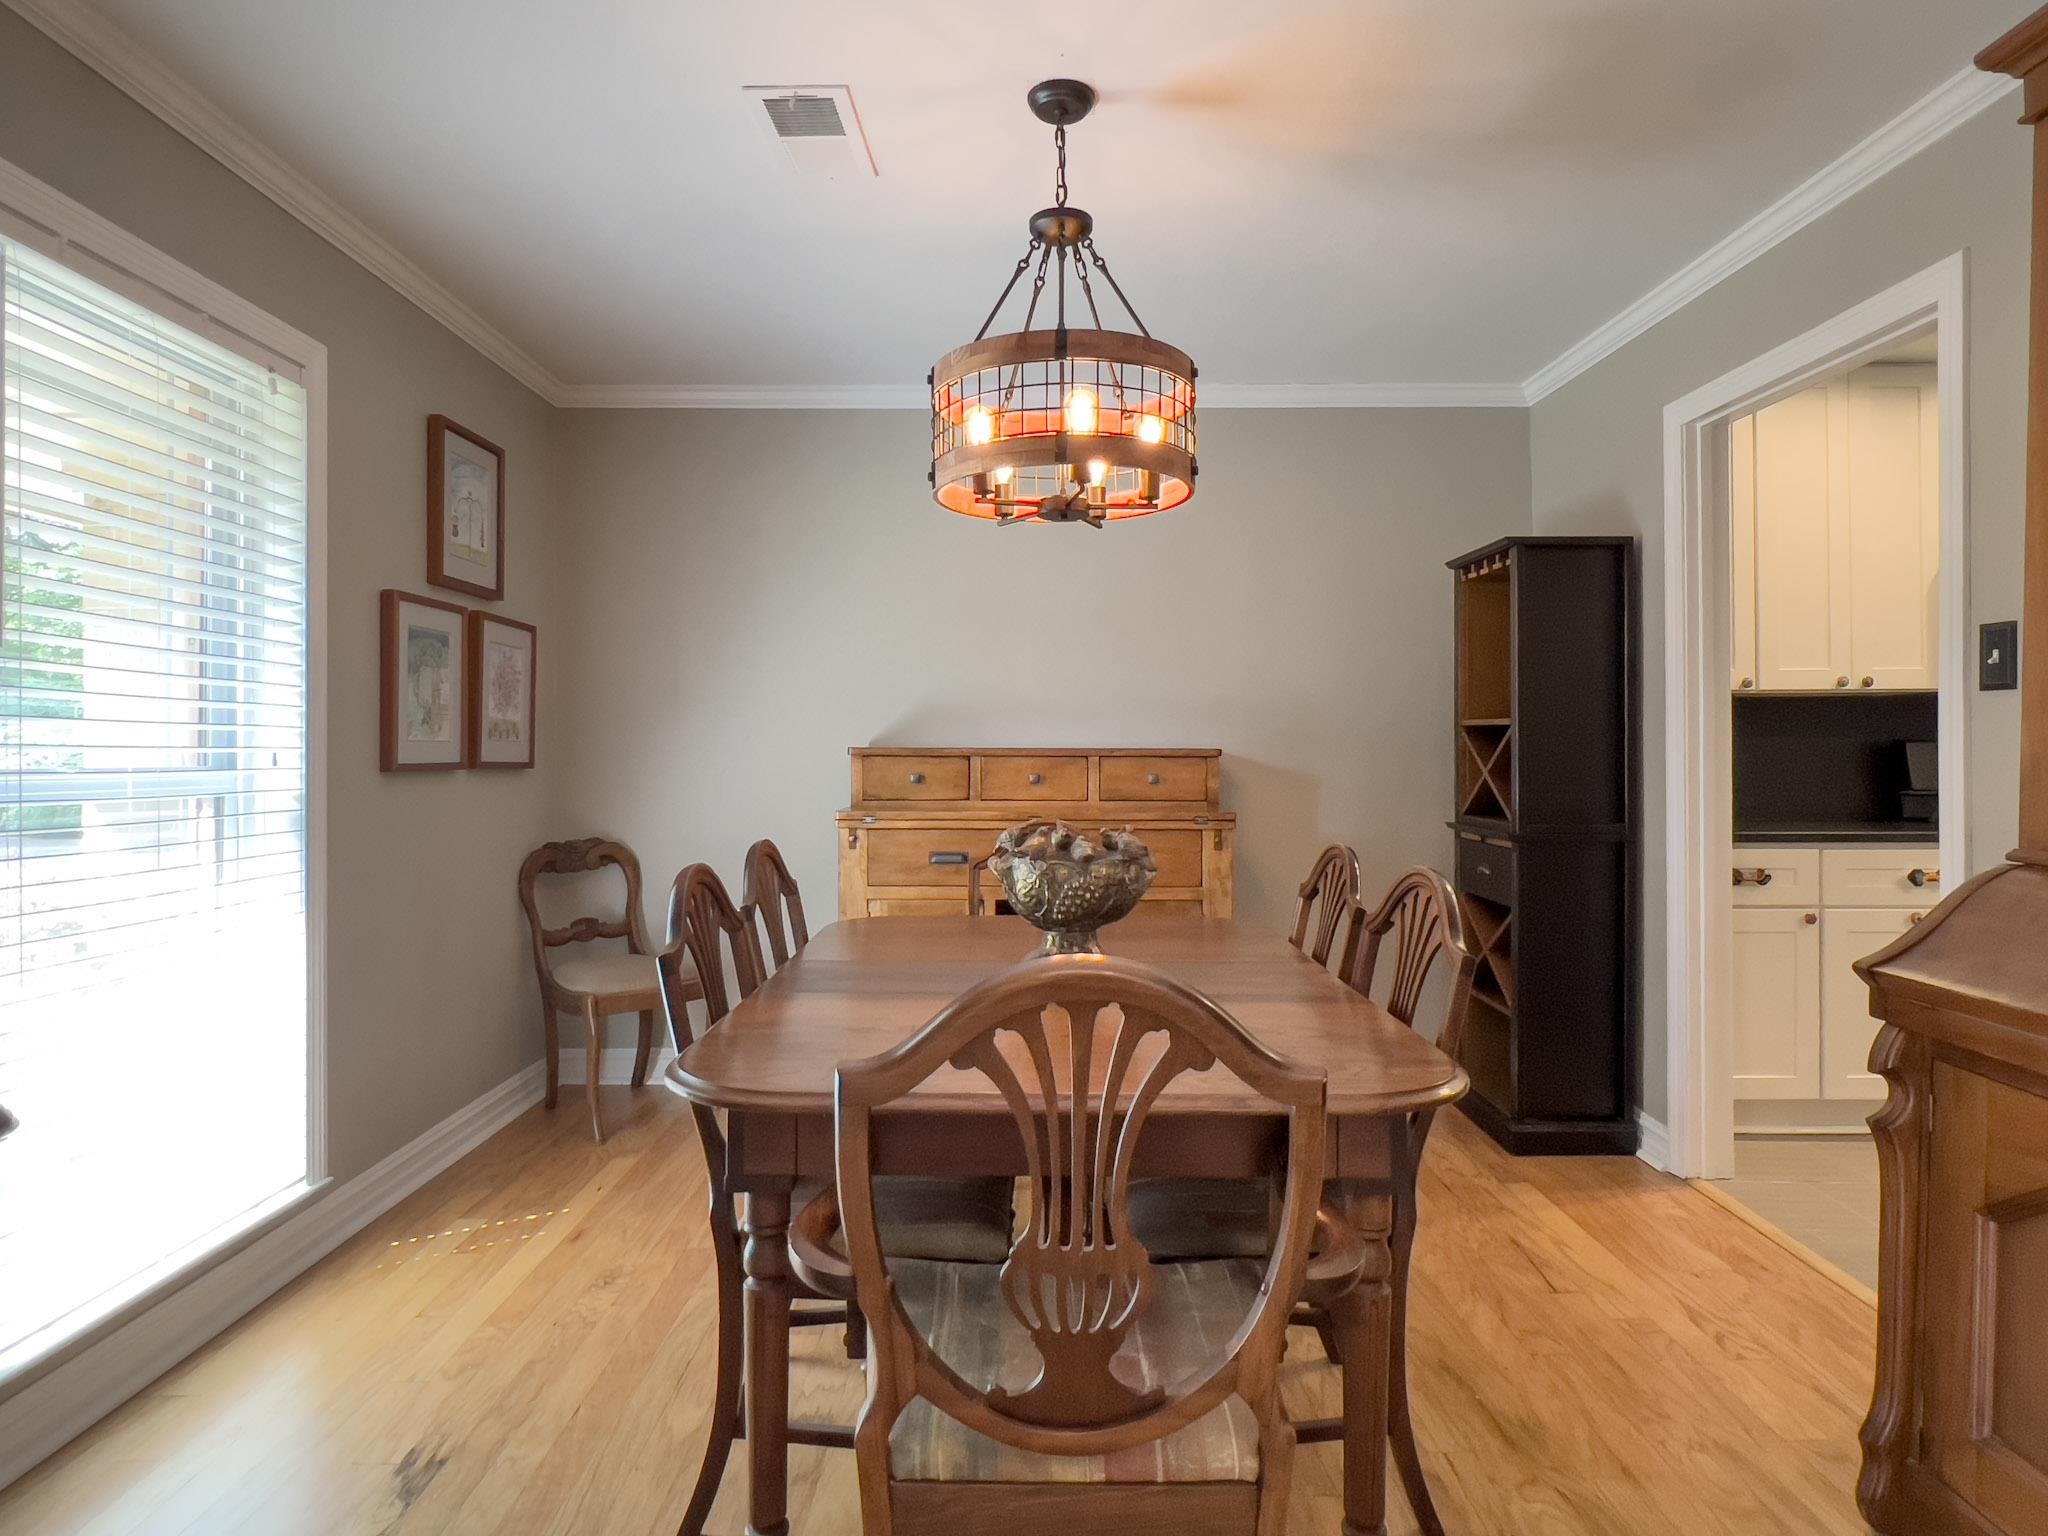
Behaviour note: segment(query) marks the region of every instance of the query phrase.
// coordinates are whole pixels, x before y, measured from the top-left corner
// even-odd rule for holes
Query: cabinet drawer
[[[886,756],[861,757],[860,783],[856,799],[864,801],[964,801],[968,798],[969,760],[965,755]]]
[[[866,884],[877,888],[958,887],[965,895],[967,864],[993,848],[998,832],[990,827],[929,828],[880,828],[867,831]],[[984,895],[995,882],[984,880]]]
[[[1470,838],[1460,838],[1458,845],[1458,887],[1460,891],[1511,907],[1515,904],[1515,854],[1513,849]]]
[[[1088,760],[1085,755],[1057,756],[1019,756],[1003,755],[980,757],[979,799],[994,801],[1086,801],[1088,797]]]
[[[1172,801],[1199,802],[1207,800],[1208,759],[1181,757],[1104,756],[1101,761],[1101,798],[1105,801]]]
[[[1932,846],[1920,848],[1826,849],[1820,851],[1820,879],[1823,904],[1828,907],[1929,907],[1938,902],[1943,892],[1938,850]]]
[[[1738,907],[1817,907],[1821,901],[1821,850],[1809,848],[1750,845],[1734,849],[1732,895],[1733,904]]]

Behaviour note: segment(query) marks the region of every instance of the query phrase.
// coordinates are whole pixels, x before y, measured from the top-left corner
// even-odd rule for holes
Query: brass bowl
[[[1123,918],[1136,907],[1156,876],[1156,865],[1145,844],[1127,830],[1106,829],[1092,839],[1060,822],[1032,821],[1003,832],[989,866],[1007,894],[1012,909],[1047,935],[1039,954],[1100,953],[1098,930]]]

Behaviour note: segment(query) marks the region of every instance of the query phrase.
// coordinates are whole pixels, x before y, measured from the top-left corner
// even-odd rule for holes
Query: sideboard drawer
[[[969,788],[969,759],[964,755],[876,755],[860,758],[860,797],[869,801],[967,801]]]
[[[1138,837],[1147,844],[1157,866],[1154,888],[1163,891],[1199,890],[1203,885],[1203,831],[1189,828],[1151,828],[1137,830]]]
[[[1101,761],[1101,798],[1105,801],[1165,801],[1198,802],[1207,800],[1208,759],[1194,757],[1104,756]]]
[[[1915,848],[1822,849],[1819,856],[1822,903],[1828,907],[1928,907],[1939,901],[1944,889],[1938,847],[1928,846]]]
[[[967,864],[992,849],[998,832],[988,827],[963,826],[954,828],[926,827],[893,828],[877,827],[867,832],[866,883],[873,888],[954,887],[965,889]],[[993,887],[992,878],[985,880],[984,891]]]
[[[1733,851],[1732,902],[1739,907],[1818,906],[1823,899],[1822,854],[1819,849],[1771,845],[1737,845]]]
[[[1085,755],[1033,756],[989,755],[980,757],[979,799],[991,801],[1060,801],[1085,802],[1088,798],[1088,760]]]
[[[1457,851],[1458,887],[1462,893],[1474,895],[1505,906],[1513,907],[1518,901],[1515,886],[1515,853],[1513,849],[1474,839],[1460,837]]]

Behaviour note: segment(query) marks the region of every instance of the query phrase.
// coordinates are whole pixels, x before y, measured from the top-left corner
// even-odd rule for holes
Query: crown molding
[[[921,385],[759,386],[657,386],[651,385],[562,385],[554,403],[571,409],[703,409],[928,410],[930,396]],[[1482,408],[1521,407],[1526,403],[1520,386],[1511,384],[1239,385],[1218,383],[1201,385],[1199,401],[1203,409],[1396,408]]]
[[[2018,87],[2015,81],[1966,67],[1736,230],[1532,375],[1522,387],[1527,405],[1538,402],[1909,159],[1940,140]]]
[[[556,404],[562,385],[547,368],[241,126],[95,9],[62,0],[0,0],[97,72],[545,400]]]

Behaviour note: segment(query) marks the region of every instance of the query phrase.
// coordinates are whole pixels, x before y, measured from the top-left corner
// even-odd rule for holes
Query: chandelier
[[[1195,366],[1185,352],[1152,337],[1094,245],[1092,215],[1067,203],[1066,134],[1097,102],[1094,88],[1077,80],[1053,79],[1034,86],[1026,96],[1034,115],[1053,127],[1057,166],[1054,204],[1030,217],[1030,241],[973,341],[944,354],[927,377],[932,391],[932,464],[930,479],[937,502],[949,510],[998,522],[1084,522],[1093,526],[1177,507],[1192,495],[1196,475]],[[1032,274],[1021,329],[991,336],[989,331],[1028,271]],[[1100,275],[1136,330],[1105,329],[1091,275]],[[1085,307],[1085,325],[1069,328],[1070,267],[1077,320]]]

